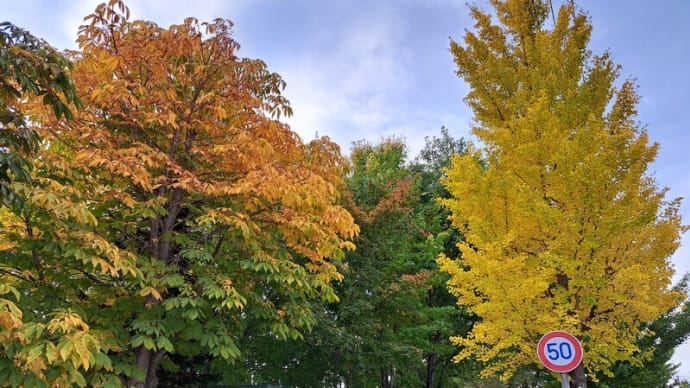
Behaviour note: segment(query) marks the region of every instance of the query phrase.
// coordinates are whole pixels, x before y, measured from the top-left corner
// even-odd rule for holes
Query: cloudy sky
[[[468,131],[472,115],[462,101],[468,87],[454,74],[454,65],[448,50],[450,37],[460,41],[464,29],[471,27],[466,0],[173,0],[128,0],[133,18],[152,20],[162,26],[179,23],[188,15],[203,20],[226,18],[235,22],[235,37],[242,47],[239,55],[264,59],[270,70],[280,73],[288,84],[285,95],[291,100],[295,115],[287,121],[305,140],[317,135],[329,135],[348,154],[352,142],[361,139],[375,141],[384,136],[404,136],[412,157],[421,149],[425,136],[437,135],[441,126],[446,126],[454,137],[472,138]],[[590,49],[597,53],[609,48],[616,62],[622,65],[622,77],[637,79],[642,100],[639,105],[639,120],[647,127],[651,140],[661,144],[660,153],[650,172],[656,176],[659,186],[669,188],[669,198],[690,197],[689,129],[690,79],[687,70],[690,59],[690,0],[672,0],[656,2],[644,0],[575,0],[590,15],[594,28]],[[36,0],[16,0],[3,3],[1,18],[25,28],[59,48],[75,48],[76,31],[84,16],[90,13],[100,1]],[[678,276],[690,270],[690,237],[684,236],[681,247],[673,257]],[[683,364],[678,373],[690,380],[690,343],[677,350],[674,361]],[[685,222],[690,224],[690,203],[686,200],[681,207]],[[563,0],[554,0],[555,8]]]

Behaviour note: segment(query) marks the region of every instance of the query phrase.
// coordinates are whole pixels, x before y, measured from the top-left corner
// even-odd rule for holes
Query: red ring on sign
[[[545,367],[553,372],[562,373],[567,373],[578,367],[582,361],[583,357],[583,349],[579,340],[573,335],[567,332],[561,331],[552,331],[545,334],[539,341],[537,347],[537,353],[540,360]],[[546,348],[549,341],[554,338],[560,338],[571,344],[575,353],[573,360],[564,365],[555,364],[550,360],[546,354]]]

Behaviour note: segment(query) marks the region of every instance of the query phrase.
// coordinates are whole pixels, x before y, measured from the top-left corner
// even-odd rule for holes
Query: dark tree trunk
[[[426,375],[425,384],[425,388],[434,388],[434,380],[435,376],[436,368],[438,364],[438,358],[436,354],[431,353],[427,355]]]
[[[127,382],[127,387],[134,388],[155,388],[158,382],[157,371],[158,365],[165,351],[155,351],[147,349],[142,345],[135,349],[137,367],[144,373],[144,379],[140,380],[132,378]]]
[[[570,384],[571,388],[587,388],[587,381],[585,371],[582,362],[578,367],[569,373],[571,379]]]
[[[381,387],[384,388],[392,388],[393,384],[393,374],[390,370],[386,369],[381,369]]]
[[[174,189],[170,195],[169,205],[167,209],[167,215],[152,219],[151,226],[150,244],[152,257],[166,264],[170,264],[172,253],[174,247],[172,243],[166,239],[161,237],[173,230],[177,222],[185,192],[180,189]],[[132,377],[127,382],[127,387],[138,388],[155,388],[158,383],[157,370],[160,360],[165,353],[163,350],[156,351],[148,349],[141,345],[134,350],[136,357],[136,365],[143,372],[144,376],[143,381]],[[148,295],[147,302],[155,304],[161,302]]]

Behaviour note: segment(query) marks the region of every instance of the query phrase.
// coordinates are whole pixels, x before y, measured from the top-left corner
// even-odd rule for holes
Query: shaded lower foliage
[[[222,381],[223,375],[223,371],[213,367],[213,362],[214,358],[208,354],[203,354],[186,357],[176,354],[169,354],[161,363],[161,368],[158,374],[159,380],[158,387],[165,388],[190,387],[206,387],[217,384]]]

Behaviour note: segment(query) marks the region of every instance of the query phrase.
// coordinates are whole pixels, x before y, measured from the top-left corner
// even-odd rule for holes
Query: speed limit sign
[[[551,331],[543,336],[538,342],[537,351],[540,360],[546,368],[554,372],[561,373],[567,373],[575,369],[582,362],[583,356],[583,349],[581,344],[575,336],[567,332],[561,331]]]

